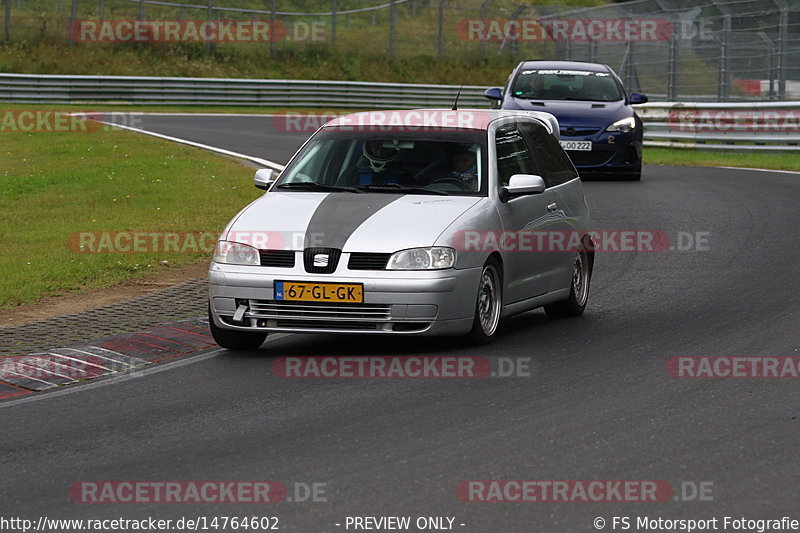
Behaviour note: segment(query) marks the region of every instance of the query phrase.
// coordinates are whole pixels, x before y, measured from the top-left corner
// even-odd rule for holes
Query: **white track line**
[[[745,167],[720,166],[715,168],[739,170],[757,171],[762,172],[782,173],[791,174],[800,174],[800,172],[795,171],[772,169],[751,168]]]
[[[222,348],[217,349],[197,356],[192,356],[175,361],[131,372],[127,372],[121,375],[94,382],[67,387],[47,394],[42,394],[34,392],[32,396],[27,395],[17,400],[13,400],[0,402],[0,409],[15,405],[63,396],[69,394],[105,386],[138,378],[209,359],[216,357],[228,350]]]
[[[135,132],[194,147],[225,155],[247,160],[266,167],[274,169],[280,172],[285,168],[283,165],[264,159],[236,152],[175,137],[165,135],[129,126],[103,121],[99,121],[103,124],[114,127]]]
[[[35,391],[30,395],[26,395],[16,400],[0,401],[0,409],[14,405],[38,401],[92,389],[147,376],[180,367],[214,358],[229,351],[223,348],[217,348],[195,356],[189,355],[174,361],[153,365],[152,363],[138,370],[130,371],[124,371],[117,376],[109,377],[98,377],[99,381],[90,381],[86,383],[65,385],[61,388],[45,394]],[[274,333],[269,335],[268,339],[276,340],[291,335],[287,333]]]

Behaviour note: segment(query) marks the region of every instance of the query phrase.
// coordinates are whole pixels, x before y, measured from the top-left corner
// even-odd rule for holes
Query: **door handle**
[[[555,202],[548,205],[547,206],[547,210],[551,212],[553,212],[557,210],[558,208],[557,202],[556,204]]]

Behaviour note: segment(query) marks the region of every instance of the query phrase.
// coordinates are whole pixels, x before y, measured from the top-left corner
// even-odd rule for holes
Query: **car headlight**
[[[388,261],[387,270],[431,270],[452,268],[455,262],[455,249],[444,247],[431,247],[429,248],[417,248],[399,251],[393,254]]]
[[[635,129],[636,124],[634,117],[630,117],[623,119],[619,120],[613,123],[606,128],[606,131],[613,132],[620,131],[618,132],[627,133]]]
[[[258,249],[248,245],[236,242],[222,241],[218,241],[215,248],[213,256],[213,261],[218,263],[238,265],[260,265],[260,255]]]

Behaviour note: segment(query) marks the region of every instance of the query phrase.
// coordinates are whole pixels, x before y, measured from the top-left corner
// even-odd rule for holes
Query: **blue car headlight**
[[[634,117],[628,117],[617,121],[608,126],[606,129],[607,132],[618,132],[627,133],[635,129],[636,125]]]

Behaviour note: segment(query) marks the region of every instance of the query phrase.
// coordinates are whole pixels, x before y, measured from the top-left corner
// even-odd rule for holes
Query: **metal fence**
[[[649,22],[656,25],[656,39],[634,39],[605,43],[600,47],[597,42],[563,42],[557,55],[562,58],[608,63],[616,69],[630,90],[642,90],[669,100],[777,100],[800,99],[800,2],[793,0],[639,0],[632,2],[604,6],[554,15],[559,18],[575,18]]]
[[[253,53],[265,58],[305,50],[323,50],[391,59],[417,57],[442,60],[437,63],[446,69],[449,57],[478,61],[505,58],[508,64],[521,59],[566,59],[607,63],[619,73],[629,89],[648,93],[651,97],[677,101],[787,100],[800,99],[800,3],[796,0],[640,0],[590,7],[522,4],[515,0],[43,0],[3,0],[4,40],[29,43],[39,40],[58,39],[70,46],[88,46],[87,42],[68,37],[68,28],[81,21],[192,21],[270,21],[270,42],[256,43],[203,41],[188,54],[207,53],[213,48],[236,54]],[[573,0],[594,5],[601,0]],[[507,72],[498,72],[498,83],[502,82]],[[343,79],[359,73],[342,72]],[[130,46],[131,42],[104,44]]]
[[[0,101],[21,103],[96,104],[202,105],[343,108],[390,108],[449,107],[453,105],[459,86],[303,80],[261,80],[169,77],[90,76],[0,74]],[[458,101],[462,107],[488,107],[488,100],[483,97],[485,87],[465,86]]]
[[[452,85],[435,85],[326,81],[132,77],[0,74],[0,101],[19,103],[83,104],[90,108],[99,103],[109,104],[264,106],[283,108],[313,107],[325,109],[348,108],[381,108],[450,107],[460,87]],[[800,150],[800,102],[726,103],[681,103],[653,102],[636,107],[645,124],[645,145],[652,146],[749,150]],[[484,86],[464,86],[459,101],[460,108],[489,108],[489,101],[483,97]],[[319,113],[329,117],[330,111]]]

